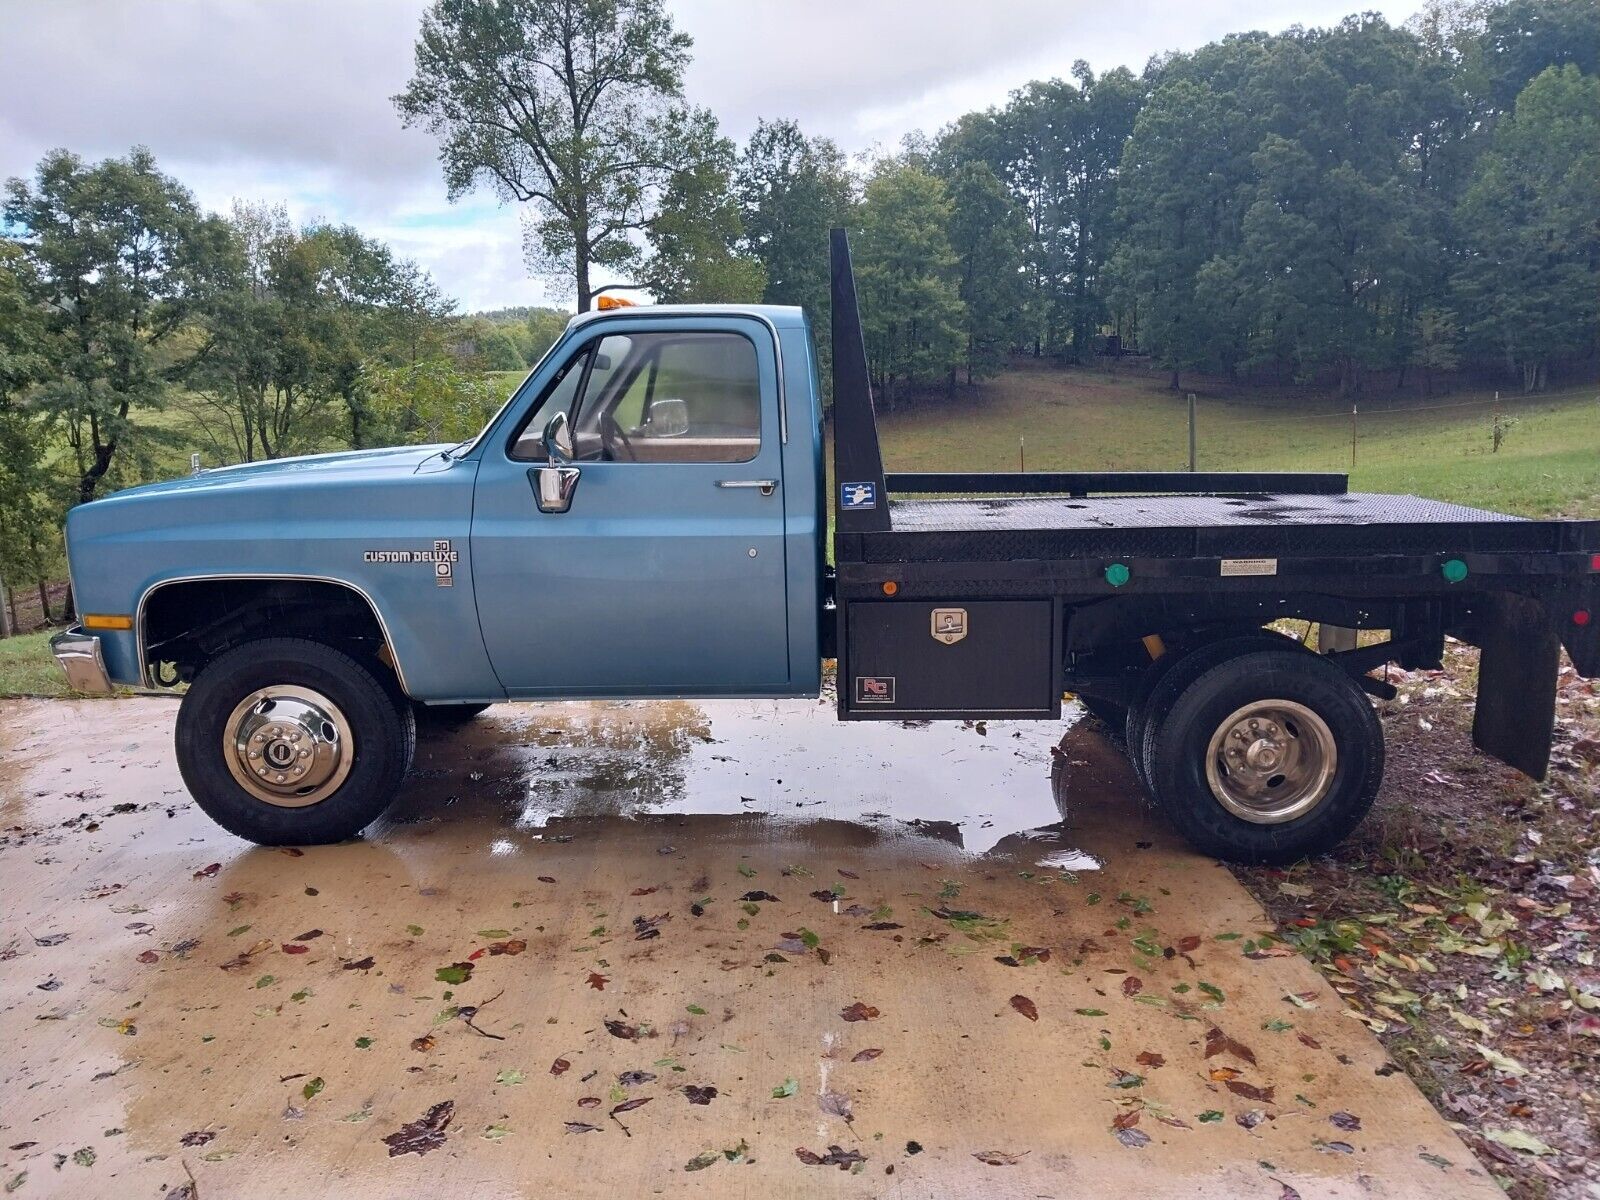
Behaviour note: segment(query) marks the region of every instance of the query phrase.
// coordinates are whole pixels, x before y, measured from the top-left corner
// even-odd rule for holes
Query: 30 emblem
[[[936,640],[947,645],[955,644],[967,636],[968,628],[968,614],[964,608],[934,608],[931,614],[931,636]]]

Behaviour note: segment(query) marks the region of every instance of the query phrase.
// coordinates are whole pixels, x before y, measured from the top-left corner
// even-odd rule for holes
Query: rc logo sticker
[[[893,705],[895,701],[895,677],[857,676],[855,680],[855,704],[860,705]]]
[[[947,645],[953,645],[966,637],[968,630],[968,615],[964,608],[934,608],[931,614],[931,636],[936,640]]]
[[[844,510],[871,510],[877,508],[876,487],[875,482],[841,482],[840,487],[840,507]]]

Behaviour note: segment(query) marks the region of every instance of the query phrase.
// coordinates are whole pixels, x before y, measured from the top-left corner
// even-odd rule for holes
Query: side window
[[[564,411],[571,415],[574,401],[583,382],[586,366],[590,357],[590,350],[586,347],[572,358],[557,377],[550,383],[518,433],[510,452],[510,458],[520,461],[545,461],[547,457],[543,437],[544,428],[558,411]]]
[[[710,331],[606,334],[577,354],[549,386],[515,438],[510,456],[519,461],[545,461],[543,430],[556,411],[566,411],[572,424],[574,460],[652,463],[693,462],[745,462],[755,458],[761,446],[760,375],[755,345],[743,335]]]
[[[607,458],[644,463],[687,462],[744,462],[755,458],[760,449],[760,376],[754,344],[739,334],[705,332],[635,335],[628,360],[615,372],[609,395],[598,394],[592,384],[584,396],[585,425],[593,412]]]

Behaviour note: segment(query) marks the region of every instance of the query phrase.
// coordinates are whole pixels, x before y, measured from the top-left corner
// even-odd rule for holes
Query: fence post
[[[1351,433],[1350,456],[1350,466],[1352,470],[1356,467],[1357,455],[1357,429],[1358,407],[1353,402],[1351,413]]]
[[[1026,474],[1025,457],[1025,437],[1019,434],[1019,471]]]
[[[1188,402],[1188,470],[1194,473],[1197,469],[1197,402],[1195,393],[1189,393],[1187,398]]]
[[[13,634],[7,602],[7,593],[4,578],[0,576],[0,638],[9,638]]]

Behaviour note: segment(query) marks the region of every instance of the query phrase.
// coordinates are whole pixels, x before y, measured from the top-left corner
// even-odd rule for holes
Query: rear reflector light
[[[1587,610],[1578,610],[1573,613],[1572,620],[1575,625],[1582,626],[1587,626],[1591,620],[1591,613]]]
[[[1600,572],[1600,552],[1591,556],[1590,570]]]

